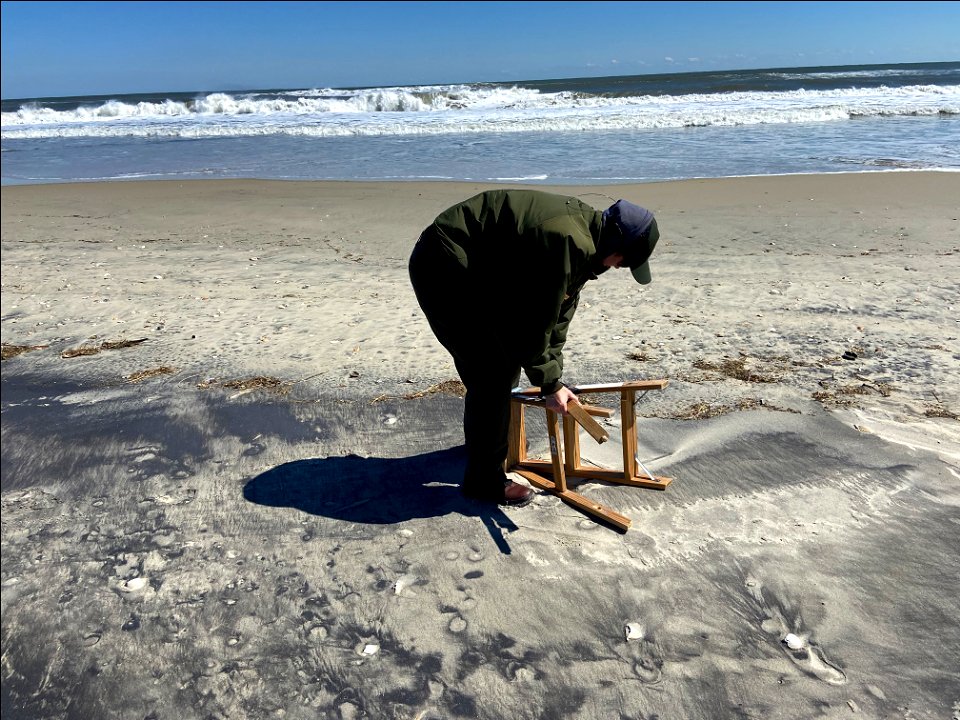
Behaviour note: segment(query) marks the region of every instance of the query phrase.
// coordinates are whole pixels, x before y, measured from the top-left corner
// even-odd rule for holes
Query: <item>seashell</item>
[[[393,588],[395,594],[400,595],[404,589],[411,585],[415,579],[406,574],[399,577],[394,583]]]
[[[791,633],[785,636],[782,641],[789,648],[792,650],[801,650],[805,645],[804,640],[800,637]]]
[[[626,640],[633,640],[642,639],[644,636],[644,628],[642,624],[636,623],[627,623],[624,628]]]
[[[137,577],[129,580],[122,584],[119,589],[124,592],[136,592],[143,589],[147,584],[147,580],[141,577]]]

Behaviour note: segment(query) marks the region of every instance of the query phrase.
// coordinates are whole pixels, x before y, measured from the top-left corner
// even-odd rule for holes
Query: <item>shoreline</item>
[[[771,173],[719,176],[697,176],[682,178],[647,180],[599,181],[592,183],[560,183],[540,182],[541,178],[526,178],[497,181],[476,181],[447,178],[383,179],[315,179],[231,177],[215,178],[128,178],[118,177],[89,180],[70,180],[0,183],[0,188],[47,186],[129,183],[198,182],[218,182],[241,181],[256,182],[396,184],[401,185],[409,183],[437,184],[476,184],[494,186],[518,186],[536,189],[542,186],[559,189],[568,187],[572,189],[598,186],[612,187],[672,183],[691,181],[718,181],[763,178],[778,178],[824,176],[849,176],[889,173],[960,173],[960,168],[947,167],[915,168],[892,168],[878,169],[797,172],[791,173]]]

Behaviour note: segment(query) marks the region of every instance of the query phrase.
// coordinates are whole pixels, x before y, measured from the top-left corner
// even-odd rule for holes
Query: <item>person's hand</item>
[[[567,405],[571,402],[579,403],[576,394],[565,386],[561,386],[556,392],[546,397],[546,408],[563,415],[568,415]]]

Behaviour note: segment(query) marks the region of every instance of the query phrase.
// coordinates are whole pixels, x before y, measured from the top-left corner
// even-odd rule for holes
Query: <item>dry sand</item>
[[[457,491],[462,435],[453,364],[431,335],[408,284],[405,261],[420,230],[443,208],[487,186],[451,183],[155,182],[2,188],[2,617],[4,718],[483,718],[488,719],[957,718],[960,713],[960,422],[957,283],[960,273],[960,173],[884,173],[692,181],[609,187],[554,188],[602,207],[620,196],[655,210],[663,235],[652,262],[654,284],[640,289],[618,271],[588,285],[568,340],[566,380],[577,383],[668,377],[669,387],[639,404],[641,458],[650,470],[676,478],[665,493],[583,481],[577,489],[632,518],[627,534],[603,527],[548,494],[523,509],[502,510],[463,500]],[[581,442],[587,461],[617,466],[616,416],[608,445]],[[523,272],[505,267],[503,286],[523,304]]]

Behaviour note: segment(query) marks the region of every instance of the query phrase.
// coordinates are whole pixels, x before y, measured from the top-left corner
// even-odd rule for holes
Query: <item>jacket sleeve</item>
[[[551,330],[547,346],[540,354],[531,359],[525,371],[532,383],[540,387],[542,394],[550,394],[556,391],[561,385],[561,380],[563,369],[563,349],[566,339],[569,325],[576,311],[579,300],[579,293],[565,299],[560,307],[556,323]]]
[[[518,324],[523,328],[517,346],[522,368],[532,384],[540,387],[542,393],[551,394],[562,386],[563,350],[569,326],[577,307],[581,284],[571,285],[582,273],[589,250],[594,246],[588,226],[581,216],[565,215],[554,216],[536,229],[537,241],[529,246],[542,250],[522,259],[524,266],[535,268],[526,281],[528,303]]]

